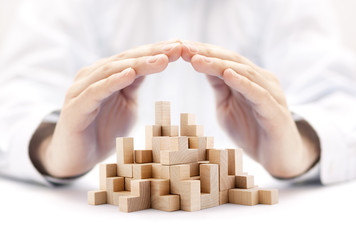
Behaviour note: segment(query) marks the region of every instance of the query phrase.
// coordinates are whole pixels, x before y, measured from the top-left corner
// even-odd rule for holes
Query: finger
[[[119,61],[110,62],[98,68],[97,70],[90,74],[84,79],[72,85],[70,92],[68,97],[74,97],[78,95],[83,91],[89,86],[94,83],[101,80],[101,79],[105,79],[112,75],[120,72],[127,68],[132,68],[136,73],[136,77],[144,76],[147,75],[163,71],[168,65],[168,57],[163,54],[147,57],[142,57],[134,59],[127,59]]]
[[[257,71],[253,68],[251,66],[231,61],[227,60],[223,60],[216,58],[207,57],[196,54],[192,59],[191,63],[196,71],[221,78],[223,78],[223,74],[226,69],[230,68],[239,74],[245,77],[259,85],[269,91],[273,89],[271,85],[270,82],[266,81],[264,77]]]
[[[227,101],[231,94],[231,90],[222,79],[212,76],[207,76],[208,81],[211,85],[214,91],[215,96],[216,100],[217,107],[218,107],[223,103]]]
[[[139,77],[130,85],[123,89],[122,90],[121,92],[125,98],[133,102],[136,102],[138,90],[139,88],[142,84],[144,79],[144,77]]]
[[[244,64],[250,65],[251,67],[258,68],[253,62],[246,58],[232,51],[216,46],[210,44],[197,42],[187,41],[183,41],[182,44],[182,58],[186,61],[191,61],[191,59],[195,54],[199,54],[208,57],[212,57],[236,62]]]
[[[279,105],[268,91],[245,77],[237,73],[231,69],[226,69],[223,74],[224,82],[234,90],[238,92],[246,98],[250,102],[254,105],[254,110],[262,117],[271,119],[276,116],[279,109]]]
[[[112,75],[105,79],[101,81],[96,82],[91,85],[78,96],[72,100],[71,106],[79,111],[81,115],[86,115],[90,114],[95,111],[99,108],[103,101],[118,91],[130,85],[135,81],[136,75],[135,71],[131,68],[128,68],[123,71],[117,74]]]

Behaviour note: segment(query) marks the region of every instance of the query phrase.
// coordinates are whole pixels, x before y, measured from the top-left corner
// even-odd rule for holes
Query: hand
[[[237,144],[243,148],[245,152],[262,164],[266,170],[276,177],[286,178],[298,176],[308,170],[316,161],[320,154],[318,138],[312,128],[307,124],[296,125],[288,108],[285,96],[278,80],[273,74],[257,66],[249,60],[235,53],[213,45],[184,41],[182,51],[182,58],[186,61],[190,62],[196,71],[206,74],[215,92],[217,105],[217,113],[219,122]]]
[[[79,175],[89,170],[112,153],[115,148],[115,137],[126,135],[136,120],[137,107],[136,100],[137,89],[142,82],[145,75],[161,72],[167,67],[168,63],[177,60],[181,55],[181,43],[176,41],[168,41],[140,47],[126,51],[120,54],[99,61],[90,66],[83,68],[74,79],[74,83],[67,92],[59,120],[52,136],[45,140],[38,149],[37,155],[38,159],[48,174],[55,177],[67,177]]]

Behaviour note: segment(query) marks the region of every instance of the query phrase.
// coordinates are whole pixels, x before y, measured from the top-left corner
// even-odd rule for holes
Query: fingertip
[[[191,63],[194,69],[199,72],[204,72],[204,66],[205,68],[207,63],[205,59],[207,57],[202,56],[198,54],[194,55],[191,59]]]

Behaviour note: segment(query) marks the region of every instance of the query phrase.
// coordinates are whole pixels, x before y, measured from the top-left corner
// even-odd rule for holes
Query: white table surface
[[[152,209],[131,213],[125,213],[119,212],[118,207],[110,205],[91,206],[87,204],[87,190],[98,190],[98,168],[93,169],[90,173],[68,186],[55,188],[26,183],[0,177],[0,239],[42,239],[205,239],[299,239],[303,238],[310,239],[356,239],[356,228],[355,224],[356,208],[356,181],[329,186],[322,186],[318,183],[308,184],[292,184],[275,180],[268,175],[260,166],[250,160],[245,160],[244,170],[255,176],[255,183],[262,187],[279,187],[279,205],[267,205],[247,206],[228,204],[195,212],[164,212]]]

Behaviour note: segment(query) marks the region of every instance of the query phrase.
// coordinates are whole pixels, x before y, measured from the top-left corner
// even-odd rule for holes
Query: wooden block
[[[116,192],[124,191],[125,190],[125,186],[124,177],[111,177],[107,178],[107,183],[106,187],[107,197],[106,197],[108,205],[109,204],[114,204],[114,202],[113,193]]]
[[[131,183],[131,195],[127,196],[120,196],[119,199],[119,210],[125,212],[130,212],[137,211],[150,208],[151,202],[150,181],[151,180],[132,180]]]
[[[116,147],[117,163],[120,164],[129,164],[134,163],[134,143],[133,138],[121,137],[117,138],[116,139]]]
[[[169,151],[165,150],[160,152],[160,158],[161,164],[166,165],[185,164],[189,163],[198,162],[198,150],[196,149],[186,149],[188,150],[180,151]]]
[[[133,165],[135,164],[117,164],[117,175],[121,177],[131,177],[132,179],[133,175]]]
[[[214,137],[210,136],[206,137],[205,136],[206,142],[206,148],[209,149],[213,149],[214,147]]]
[[[170,184],[169,179],[151,179],[151,197],[154,196],[156,196],[169,195],[170,191]]]
[[[155,103],[155,124],[158,125],[171,125],[171,121],[170,106],[170,102],[166,101],[160,101]]]
[[[106,190],[106,178],[111,177],[116,177],[117,175],[117,164],[100,164],[99,166],[100,184],[100,190]]]
[[[123,190],[127,191],[131,191],[131,181],[134,179],[132,178],[125,177],[125,189]]]
[[[200,180],[200,176],[192,176],[188,179],[191,180]]]
[[[194,180],[184,180],[180,182],[179,189],[179,193],[181,201],[181,209],[185,211],[197,211],[201,209],[200,188],[200,181]]]
[[[164,195],[159,197],[159,200],[152,208],[164,211],[173,212],[171,211],[176,211],[180,209],[180,196],[178,195],[171,194],[169,195]]]
[[[229,202],[229,190],[222,190],[224,191],[220,191],[219,194],[219,204],[221,205]]]
[[[235,184],[236,188],[246,189],[253,188],[255,187],[254,180],[254,176],[250,175],[239,175],[235,176]]]
[[[278,189],[260,189],[258,190],[259,198],[259,203],[262,204],[269,204],[267,205],[277,204],[278,202]]]
[[[195,123],[195,114],[189,113],[181,113],[180,116],[180,123],[181,127],[183,125],[195,125],[196,121]]]
[[[151,182],[151,208],[166,211],[175,211],[180,209],[180,202],[179,195],[169,195],[169,180],[167,179],[152,179]]]
[[[152,178],[159,179],[161,178],[161,169],[162,165],[158,163],[153,163],[152,166]]]
[[[119,197],[124,196],[129,196],[131,195],[131,191],[122,191],[118,192],[113,192],[112,195],[112,203],[110,204],[114,205],[119,206]]]
[[[201,165],[197,162],[193,163],[191,163],[189,164],[190,168],[190,175],[191,177],[195,176],[199,176],[199,165]]]
[[[257,188],[245,189],[240,189],[236,188],[234,189],[230,189],[229,192],[229,203],[239,204],[244,205],[251,205],[249,206],[255,205],[259,203],[259,197],[258,190]]]
[[[235,184],[236,180],[234,175],[228,175],[228,189],[231,189],[235,188]]]
[[[216,164],[204,164],[200,165],[200,172],[201,196],[201,209],[209,208],[211,207],[218,206],[219,204],[219,177],[218,179],[219,171],[219,166]]]
[[[133,178],[136,179],[144,179],[151,178],[152,176],[152,165],[148,163],[149,164],[145,163],[147,164],[134,164],[133,167]]]
[[[189,137],[189,142],[188,147],[191,149],[198,149],[198,160],[206,160],[206,138],[204,137]]]
[[[153,137],[152,140],[152,146],[153,162],[158,163],[160,163],[160,152],[163,150],[170,150],[170,137]]]
[[[210,163],[209,160],[206,160],[202,161],[198,161],[198,164],[209,164]]]
[[[177,194],[179,194],[179,187],[180,183],[182,180],[186,180],[190,178],[190,169],[189,165],[172,165],[174,166],[169,166],[170,172],[170,193]]]
[[[134,151],[135,155],[135,163],[151,163],[152,161],[152,150],[136,150]]]
[[[225,190],[229,189],[228,167],[228,151],[226,150],[213,149],[209,149],[208,154],[208,158],[210,163],[217,164],[219,165],[219,181],[220,187],[219,191]]]
[[[179,126],[177,125],[167,125],[162,126],[162,136],[167,136],[172,137],[179,136]]]
[[[203,137],[204,135],[204,126],[202,125],[181,125],[180,130],[180,135],[183,136],[192,136]]]
[[[152,150],[152,138],[154,137],[161,136],[161,126],[159,125],[149,125],[145,127],[145,148],[148,150]]]
[[[183,137],[170,137],[169,140],[169,149],[166,150],[177,151],[183,151],[188,149],[188,138],[185,136],[181,136]]]
[[[242,149],[238,148],[239,149],[227,149],[228,151],[228,174],[231,175],[237,175],[242,173],[243,171],[243,164],[242,153],[243,155]]]
[[[106,191],[104,190],[101,190],[97,191],[89,191],[88,194],[88,204],[91,205],[95,205],[106,204],[107,202],[106,195],[107,197]]]

